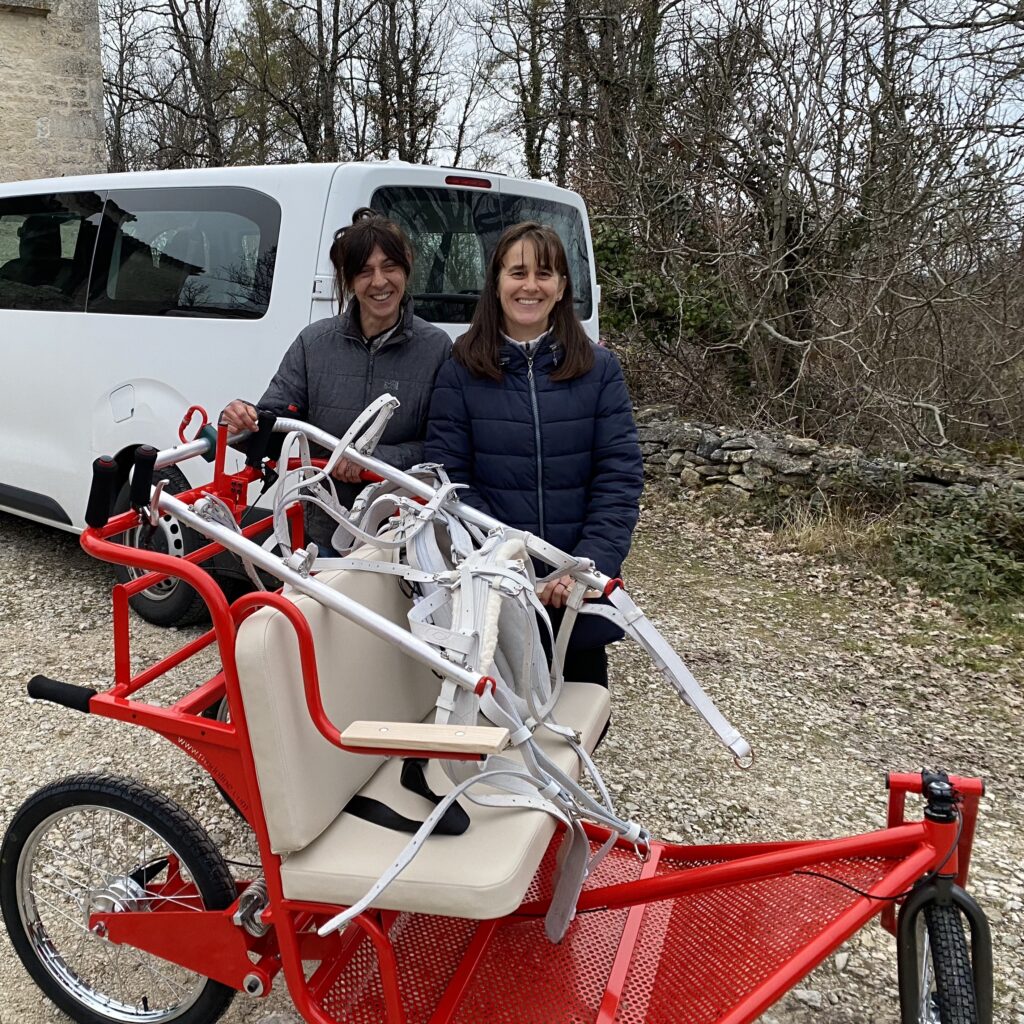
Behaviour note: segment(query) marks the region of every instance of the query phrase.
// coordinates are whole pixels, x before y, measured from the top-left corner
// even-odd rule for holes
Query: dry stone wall
[[[700,422],[683,421],[675,417],[670,408],[657,406],[638,410],[636,419],[648,478],[674,490],[718,495],[722,500],[740,503],[759,492],[772,492],[783,497],[801,493],[825,493],[856,482],[898,487],[909,496],[970,495],[981,490],[1006,489],[1024,494],[1024,463],[1009,461],[996,467],[950,457],[911,456],[904,459],[869,455],[857,448],[823,444],[812,438],[737,429]]]
[[[98,8],[95,0],[0,0],[0,182],[105,170]]]

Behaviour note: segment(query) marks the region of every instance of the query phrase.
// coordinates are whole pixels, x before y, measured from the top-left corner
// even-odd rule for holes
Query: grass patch
[[[871,560],[886,546],[891,535],[891,527],[886,516],[873,512],[849,507],[839,502],[827,499],[816,502],[789,500],[783,510],[778,510],[771,516],[772,546],[779,550],[791,551],[810,556],[821,556],[838,560],[862,562]]]
[[[912,580],[927,593],[945,597],[976,622],[998,628],[1002,642],[1009,642],[1015,650],[1024,650],[1024,494],[1014,491],[980,490],[973,494],[956,493],[929,499],[906,498],[892,480],[876,482],[861,481],[861,488],[846,486],[827,494],[796,495],[781,499],[762,496],[755,507],[759,517],[773,532],[773,543],[778,549],[850,563],[896,582]]]

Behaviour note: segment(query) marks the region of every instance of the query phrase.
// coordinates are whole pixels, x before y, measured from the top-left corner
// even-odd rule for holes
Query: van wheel
[[[168,578],[129,599],[131,607],[146,621],[162,627],[190,625],[202,620],[208,613],[205,603],[192,587],[178,578]],[[163,515],[156,530],[147,538],[148,529],[138,527],[123,534],[119,539],[127,545],[181,557],[190,553],[203,545],[202,538],[169,515]],[[175,466],[154,471],[154,482],[165,479],[167,493],[177,494],[190,489],[187,480]],[[114,571],[119,582],[125,583],[144,575],[147,570],[115,564]],[[129,488],[126,482],[115,503],[114,514],[120,514],[130,509]]]

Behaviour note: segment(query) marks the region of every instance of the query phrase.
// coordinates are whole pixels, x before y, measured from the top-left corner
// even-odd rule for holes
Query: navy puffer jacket
[[[507,342],[499,352],[505,378],[500,382],[475,376],[453,358],[444,364],[438,375],[431,404],[424,453],[426,460],[442,463],[453,481],[470,484],[462,499],[514,527],[528,531],[573,554],[592,559],[600,571],[614,577],[620,573],[638,517],[644,470],[630,400],[617,358],[608,350],[594,345],[594,367],[583,376],[567,381],[552,381],[560,350],[549,335],[540,342],[531,363],[521,347]],[[608,620],[581,616],[574,630],[571,647],[583,648],[599,646],[622,635]]]

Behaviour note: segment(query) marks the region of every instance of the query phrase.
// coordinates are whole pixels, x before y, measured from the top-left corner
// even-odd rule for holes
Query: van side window
[[[98,228],[102,197],[96,193],[65,193],[0,198],[0,308],[57,311],[81,311],[84,307],[90,264]]]
[[[89,312],[168,316],[257,319],[265,315],[270,299],[280,222],[280,207],[272,198],[250,189],[234,187],[200,187],[112,190],[107,197],[87,305]]]
[[[406,232],[416,252],[410,284],[417,314],[431,322],[454,323],[466,322],[472,319],[492,249],[505,228],[522,221],[535,220],[554,228],[566,248],[577,314],[584,320],[592,315],[592,280],[582,216],[574,207],[547,199],[485,191],[404,186],[393,186],[376,189],[371,200],[371,207],[398,222]]]

